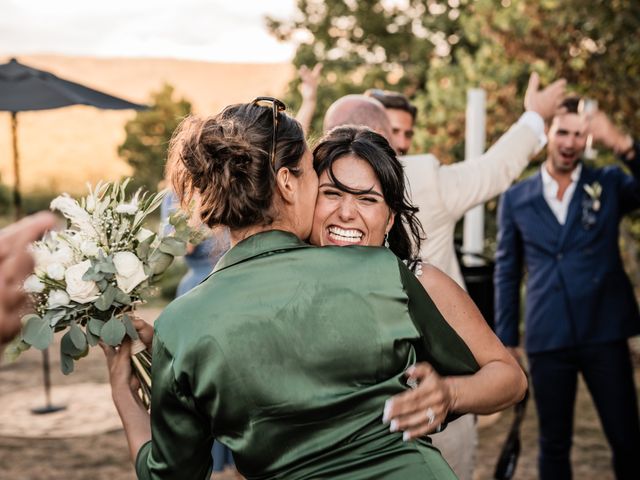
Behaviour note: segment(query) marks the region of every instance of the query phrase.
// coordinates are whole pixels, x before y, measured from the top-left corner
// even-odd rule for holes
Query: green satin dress
[[[422,479],[455,479],[455,475],[427,438],[403,443],[401,432],[393,433],[381,422],[385,400],[407,389],[403,372],[417,360],[429,361],[443,374],[471,374],[479,368],[469,349],[443,319],[414,276],[387,249],[367,247],[311,247],[287,232],[271,231],[251,236],[228,251],[205,282],[170,304],[156,322],[153,350],[152,439],[139,450],[135,468],[140,479],[208,479],[211,471],[210,452],[214,437],[233,451],[238,470],[249,480],[284,479]]]

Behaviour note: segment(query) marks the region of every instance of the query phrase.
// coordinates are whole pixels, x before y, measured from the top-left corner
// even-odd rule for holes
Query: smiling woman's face
[[[319,177],[319,190],[315,210],[310,242],[317,246],[336,245],[340,246],[358,245],[381,246],[384,242],[384,236],[392,228],[394,216],[384,199],[380,182],[369,163],[353,155],[348,155],[333,162],[333,173],[336,179],[347,187],[355,191],[368,191],[368,193],[353,194],[342,191],[332,182],[327,171],[322,172]]]

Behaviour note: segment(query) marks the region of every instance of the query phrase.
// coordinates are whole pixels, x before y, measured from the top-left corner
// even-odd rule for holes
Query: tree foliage
[[[634,132],[640,131],[640,26],[640,3],[635,0],[543,0],[535,2],[522,0],[297,0],[297,14],[290,20],[267,19],[268,26],[276,37],[297,42],[298,46],[294,61],[295,66],[324,62],[324,79],[319,88],[317,113],[314,125],[317,134],[320,127],[320,117],[330,103],[343,94],[361,92],[367,88],[386,88],[403,92],[411,98],[419,108],[416,145],[418,151],[431,150],[445,161],[461,158],[467,88],[480,87],[487,91],[488,111],[488,139],[493,142],[522,111],[522,97],[529,74],[534,70],[541,74],[544,81],[565,76],[575,91],[597,99],[602,107]],[[287,100],[295,107],[299,105],[298,79],[291,83]]]
[[[134,168],[134,182],[139,186],[144,186],[147,190],[155,191],[164,176],[164,170],[169,142],[174,131],[183,118],[191,112],[191,103],[184,98],[174,99],[174,88],[166,83],[159,91],[151,94],[150,109],[138,112],[135,117],[125,125],[126,137],[124,142],[118,149],[118,154]]]

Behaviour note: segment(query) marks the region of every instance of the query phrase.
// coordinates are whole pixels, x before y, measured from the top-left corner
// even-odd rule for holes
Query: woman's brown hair
[[[167,165],[167,177],[183,207],[195,199],[200,220],[211,228],[221,225],[234,229],[270,224],[274,220],[272,207],[276,181],[276,172],[281,168],[287,168],[296,176],[300,174],[298,166],[306,148],[303,131],[299,123],[285,113],[254,103],[230,105],[214,117],[200,118],[196,116],[187,117],[176,130],[171,141]],[[273,140],[274,115],[277,115],[276,132],[275,158],[270,158]]]

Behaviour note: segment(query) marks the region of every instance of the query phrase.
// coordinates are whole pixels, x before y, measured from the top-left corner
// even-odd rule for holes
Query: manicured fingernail
[[[387,399],[389,400],[386,400],[385,405],[383,411],[383,418],[382,420],[384,424],[388,423],[390,418],[390,411],[393,405],[393,401],[391,399]]]
[[[415,365],[411,365],[405,372],[405,374],[410,376],[411,374],[412,376],[415,371]]]
[[[411,437],[410,438],[410,433],[408,431],[404,431],[406,432],[403,432],[403,436],[402,438],[403,442],[405,442],[409,441]]]
[[[397,432],[399,429],[398,421],[397,420],[393,420],[390,422],[390,426],[389,428],[390,432]]]

